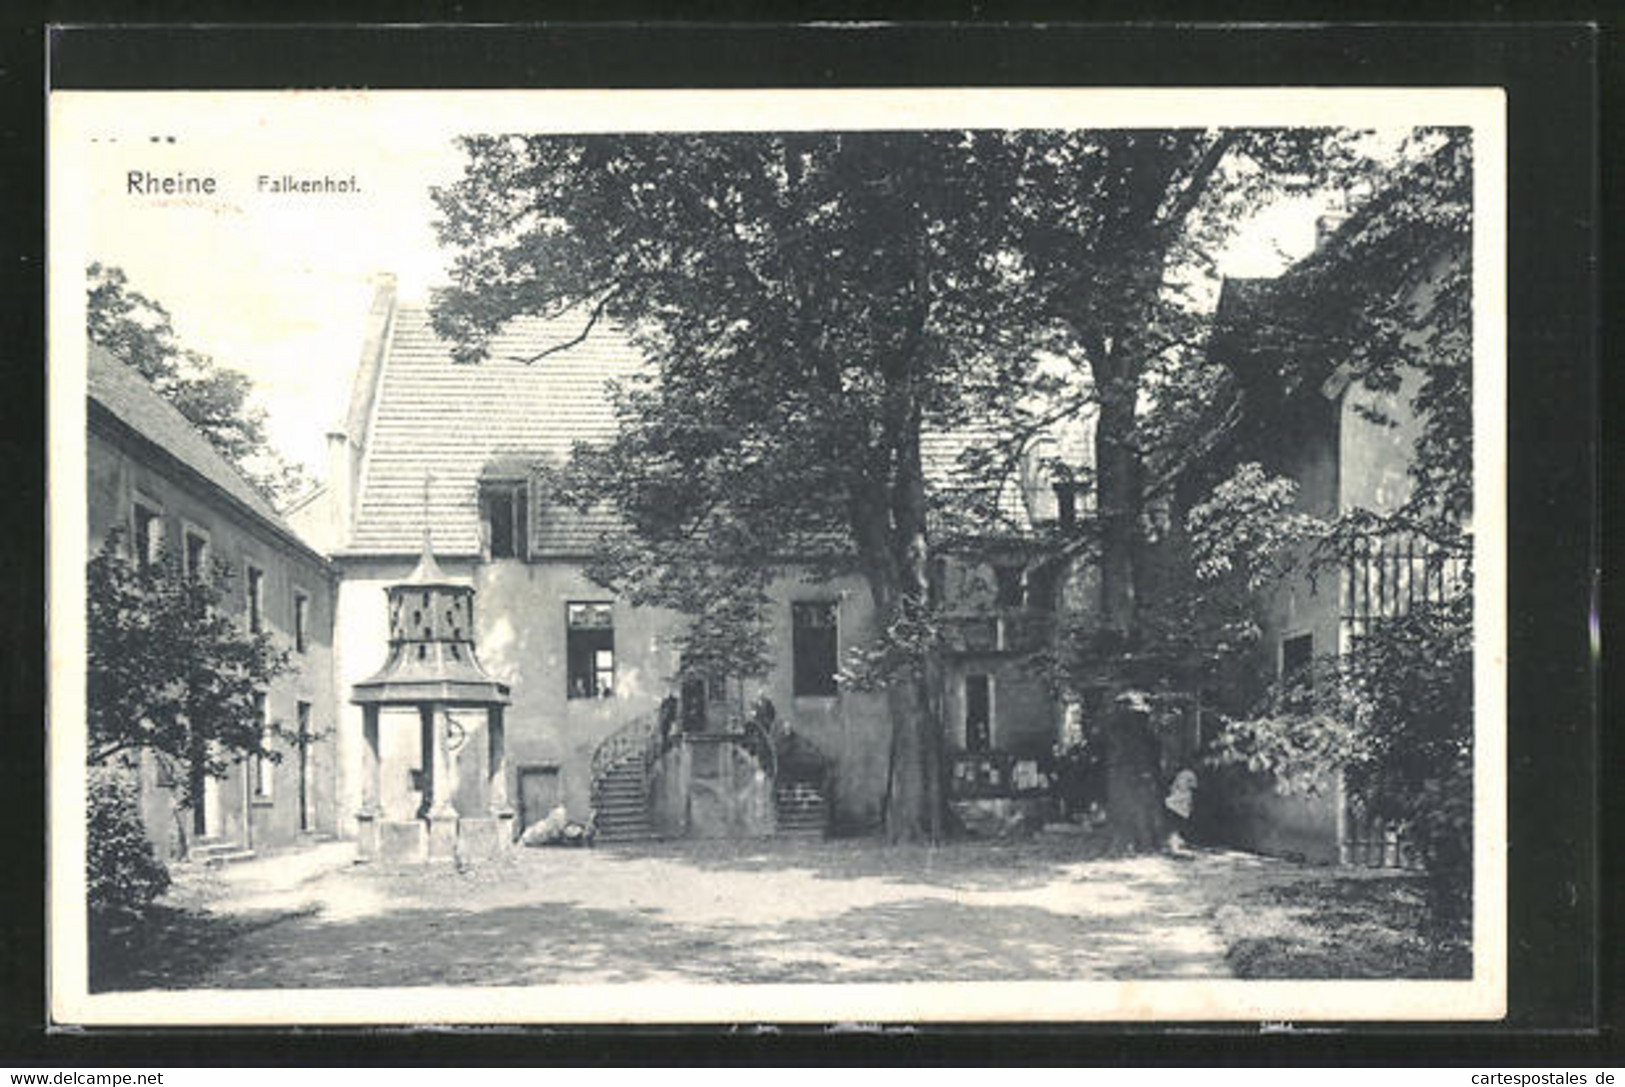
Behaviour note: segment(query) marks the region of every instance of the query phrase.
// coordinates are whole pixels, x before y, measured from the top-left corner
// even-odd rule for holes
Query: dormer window
[[[526,557],[528,516],[527,485],[524,481],[501,480],[486,480],[480,482],[480,507],[486,556],[490,560]]]

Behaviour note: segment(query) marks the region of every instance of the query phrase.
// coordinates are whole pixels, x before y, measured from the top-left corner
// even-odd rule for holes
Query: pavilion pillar
[[[505,845],[512,841],[512,828],[515,814],[509,802],[507,776],[508,772],[505,732],[505,718],[503,706],[489,707],[487,717],[487,792],[489,813],[498,823],[498,845]]]
[[[457,789],[457,760],[451,746],[451,722],[443,707],[424,705],[421,710],[425,747],[425,768],[428,772],[425,784],[425,801],[428,826],[428,857],[432,859],[455,859],[458,828],[458,814],[454,802]]]
[[[380,800],[380,707],[376,704],[366,704],[362,706],[363,726],[362,731],[361,804],[357,816],[357,855],[359,860],[370,861],[378,859],[380,851],[379,822],[382,814]]]

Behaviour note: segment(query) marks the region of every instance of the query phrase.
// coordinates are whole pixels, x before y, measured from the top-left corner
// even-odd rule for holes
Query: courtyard
[[[180,866],[147,931],[119,952],[96,954],[91,989],[373,987],[436,985],[501,986],[608,983],[790,983],[1290,977],[1457,977],[1466,963],[1422,937],[1421,891],[1413,876],[1304,865],[1240,852],[1199,850],[1178,856],[1105,857],[1087,837],[1042,835],[1020,843],[965,842],[935,847],[889,847],[871,840],[678,842],[614,849],[517,849],[505,859],[474,867],[357,865],[352,843],[332,843],[219,867]]]

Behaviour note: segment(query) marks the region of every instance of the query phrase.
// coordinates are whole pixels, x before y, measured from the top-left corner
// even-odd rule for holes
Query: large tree
[[[576,315],[583,337],[600,320],[630,330],[656,376],[621,391],[621,438],[608,449],[577,456],[576,494],[612,501],[632,531],[604,564],[614,583],[698,614],[700,630],[745,630],[697,647],[697,656],[747,640],[774,559],[843,556],[866,578],[883,634],[862,670],[886,674],[893,735],[885,820],[892,839],[933,838],[942,831],[942,739],[928,580],[932,502],[921,455],[922,433],[974,424],[1006,436],[1001,450],[965,463],[993,491],[1027,439],[1050,421],[1099,402],[1098,485],[1106,622],[1126,638],[1134,629],[1133,551],[1137,543],[1142,459],[1136,416],[1148,377],[1197,331],[1198,311],[1178,303],[1172,277],[1274,191],[1314,183],[1330,134],[1171,132],[945,132],[468,138],[464,178],[438,194],[441,240],[454,251],[453,286],[436,298],[435,323],[468,362],[485,356],[493,333],[518,314]]]
[[[1015,246],[1031,318],[1050,333],[1049,346],[1085,374],[1088,404],[1052,397],[1051,413],[1092,411],[1096,417],[1091,484],[1096,511],[1091,521],[1101,582],[1098,630],[1107,646],[1132,649],[1145,641],[1142,621],[1145,500],[1163,487],[1154,470],[1192,449],[1191,420],[1203,426],[1222,382],[1205,359],[1218,257],[1256,213],[1285,197],[1350,185],[1372,168],[1352,131],[1297,129],[1167,129],[1025,133],[1016,138],[1020,154]]]
[[[145,751],[177,772],[177,806],[200,810],[205,780],[224,776],[234,761],[251,756],[279,761],[275,743],[296,738],[287,728],[263,718],[262,699],[268,686],[291,669],[289,653],[266,632],[249,632],[223,608],[223,588],[231,572],[219,564],[207,577],[184,573],[172,554],[152,563],[123,555],[116,531],[87,566],[87,760],[91,767],[113,767]]]
[[[281,457],[269,443],[265,428],[265,412],[251,403],[252,383],[246,374],[217,364],[212,358],[182,345],[173,327],[171,314],[161,303],[134,289],[122,269],[93,262],[87,268],[87,331],[90,339],[142,374],[160,395],[172,403],[229,461],[278,505],[284,504],[310,485],[309,477],[300,466]]]

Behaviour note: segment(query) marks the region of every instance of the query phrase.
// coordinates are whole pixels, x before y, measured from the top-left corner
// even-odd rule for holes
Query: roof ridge
[[[359,529],[362,510],[371,487],[371,472],[379,415],[385,399],[386,379],[393,357],[394,338],[399,326],[398,318],[402,308],[399,302],[392,300],[388,315],[381,331],[382,341],[376,352],[376,363],[372,377],[373,389],[362,434],[353,439],[360,445],[361,459],[356,468],[354,491],[349,510],[348,523],[342,526],[341,549],[352,545]]]
[[[210,440],[206,434],[155,388],[140,370],[119,358],[104,345],[91,340],[87,354],[88,364],[86,394],[122,425],[165,452],[187,470],[300,547],[319,556],[285,520],[268,495]],[[121,384],[128,396],[146,402],[145,411],[158,413],[151,422],[177,429],[194,448],[182,449],[149,426],[142,426],[140,403],[122,403]],[[248,493],[240,494],[211,473],[222,474],[242,486]],[[103,387],[98,389],[97,368],[104,374]]]

